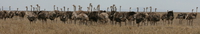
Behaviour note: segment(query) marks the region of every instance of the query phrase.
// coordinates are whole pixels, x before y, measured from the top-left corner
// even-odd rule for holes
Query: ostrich
[[[90,3],[89,6],[91,9],[92,12],[92,7],[93,9],[92,3]]]
[[[11,11],[11,6],[9,6],[9,11]]]
[[[32,7],[33,9],[32,5],[30,5],[31,9],[32,12]]]
[[[139,12],[139,7],[137,7],[137,12]]]
[[[28,6],[26,6],[26,11],[28,11]]]
[[[198,8],[197,6],[196,9],[196,13],[193,13],[194,8],[193,10],[192,8],[192,13],[189,13],[186,17],[187,22],[188,20],[188,25],[191,25],[192,27],[193,23],[193,19],[196,19]]]
[[[76,7],[77,6],[73,5],[74,9],[74,11],[76,11]]]
[[[65,6],[63,7],[64,9],[65,12]]]
[[[120,5],[120,10],[119,10],[121,13],[121,7]]]
[[[157,24],[158,21],[160,21],[160,15],[156,13],[152,12],[152,7],[150,5],[150,12],[148,14],[147,20],[150,21],[151,24],[153,25]],[[155,9],[155,11],[156,11],[156,10]]]
[[[129,9],[129,12],[131,12],[131,6]]]
[[[52,6],[54,7],[54,12],[55,10],[55,6],[57,5]]]

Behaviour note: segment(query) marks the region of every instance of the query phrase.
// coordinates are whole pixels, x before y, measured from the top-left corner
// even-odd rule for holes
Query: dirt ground
[[[199,23],[200,18],[199,18],[200,16],[198,16],[197,15],[197,19],[194,19],[194,25],[192,26],[186,25],[187,21],[185,20],[183,20],[183,24],[179,24],[178,21],[179,23],[178,19],[174,19],[173,24],[171,25],[165,25],[161,24],[164,22],[160,21],[159,21],[157,25],[153,26],[154,25],[144,26],[138,27],[135,25],[127,25],[129,26],[122,25],[121,27],[118,25],[101,24],[95,25],[91,25],[85,26],[87,25],[71,24],[65,24],[59,20],[57,22],[55,21],[51,22],[53,21],[48,20],[48,22],[46,23],[42,23],[42,21],[37,21],[37,23],[30,24],[30,22],[26,19],[28,18],[21,18],[15,17],[11,19],[4,20],[0,19],[0,34],[200,34],[200,27]],[[181,12],[177,12],[175,13],[175,17],[176,17],[178,13],[179,13]],[[165,12],[158,12],[156,13],[162,14]],[[199,15],[199,13],[197,14]]]

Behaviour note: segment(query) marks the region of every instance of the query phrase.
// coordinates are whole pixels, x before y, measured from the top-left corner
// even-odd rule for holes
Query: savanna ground
[[[120,27],[119,25],[107,25],[109,24],[105,25],[101,24],[97,25],[93,25],[85,26],[87,25],[82,25],[76,24],[78,25],[72,24],[65,24],[59,20],[57,22],[53,22],[53,24],[49,19],[47,23],[42,23],[42,21],[37,21],[37,23],[30,24],[28,20],[26,19],[28,18],[20,19],[16,17],[15,17],[11,19],[3,20],[1,18],[0,23],[0,34],[200,34],[200,27],[199,23],[200,18],[195,19],[194,22],[193,26],[186,25],[187,21],[185,20],[183,20],[183,24],[178,24],[178,19],[174,19],[173,24],[174,25],[165,25],[161,24],[164,22],[160,21],[159,20],[158,25],[154,26],[145,26],[137,27],[136,25],[132,26],[131,25],[125,26],[124,25]],[[178,13],[177,11],[175,14],[175,18]],[[159,14],[163,14],[163,12],[158,12]],[[200,16],[196,16],[199,17],[200,17]]]

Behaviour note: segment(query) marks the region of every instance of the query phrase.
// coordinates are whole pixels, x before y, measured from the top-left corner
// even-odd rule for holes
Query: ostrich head
[[[150,12],[152,12],[152,7],[150,5]]]
[[[121,11],[121,5],[120,7],[120,13]]]
[[[117,10],[116,6],[115,8],[115,12]]]
[[[69,11],[69,8],[67,8],[67,11]]]
[[[37,7],[40,5],[36,4]]]
[[[194,8],[193,10],[192,8],[192,14],[193,12]]]
[[[155,13],[157,9],[158,8],[155,8]]]
[[[74,9],[74,11],[76,11],[76,7],[77,6],[73,5]]]
[[[63,7],[64,9],[65,12],[65,6]]]
[[[137,12],[139,12],[139,7],[137,7]]]
[[[90,9],[90,7],[87,7],[87,11],[91,10]]]
[[[91,7],[93,7],[91,2],[89,5]]]
[[[62,11],[62,8],[59,9]]]
[[[20,8],[17,8],[17,12],[18,10]]]
[[[107,7],[107,12],[109,9],[109,7]]]
[[[148,9],[148,8],[147,6],[146,9],[146,13]]]
[[[55,6],[57,5],[54,5],[53,7],[55,12]]]
[[[196,14],[198,11],[198,7],[196,7]]]
[[[28,11],[28,6],[26,6],[26,11]]]
[[[79,5],[79,10],[81,10],[81,6],[79,4],[78,7]]]
[[[144,10],[145,13],[145,8],[143,8]]]
[[[9,6],[9,10],[11,10],[11,6]]]
[[[110,6],[111,11],[113,11],[112,8],[113,10],[113,6]]]
[[[131,6],[129,9],[129,13],[131,10]]]
[[[57,9],[58,11],[58,6]]]
[[[100,11],[100,5],[97,6],[98,11]]]
[[[3,6],[1,7],[2,9],[3,11]]]

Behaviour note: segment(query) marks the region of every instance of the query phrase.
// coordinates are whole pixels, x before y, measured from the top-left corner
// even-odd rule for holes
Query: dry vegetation
[[[67,24],[65,24],[58,20],[57,23],[51,23],[51,22],[49,19],[47,23],[42,23],[42,21],[37,21],[37,23],[30,24],[28,20],[26,19],[28,18],[22,19],[17,19],[17,17],[15,17],[12,19],[2,20],[1,18],[0,23],[0,34],[200,34],[200,27],[199,23],[200,18],[195,19],[194,22],[194,26],[190,26],[186,25],[187,20],[183,20],[183,24],[178,24],[178,19],[176,19],[174,20],[174,24],[172,25],[163,25],[161,20],[157,23],[159,24],[155,26],[146,26],[136,27],[136,25],[132,26],[128,25],[130,26],[125,26],[119,27],[119,25],[92,25],[87,26],[83,25]],[[164,14],[160,12],[159,12],[157,13]],[[178,13],[175,13],[175,17],[177,14]],[[198,17],[200,17],[199,15]]]

